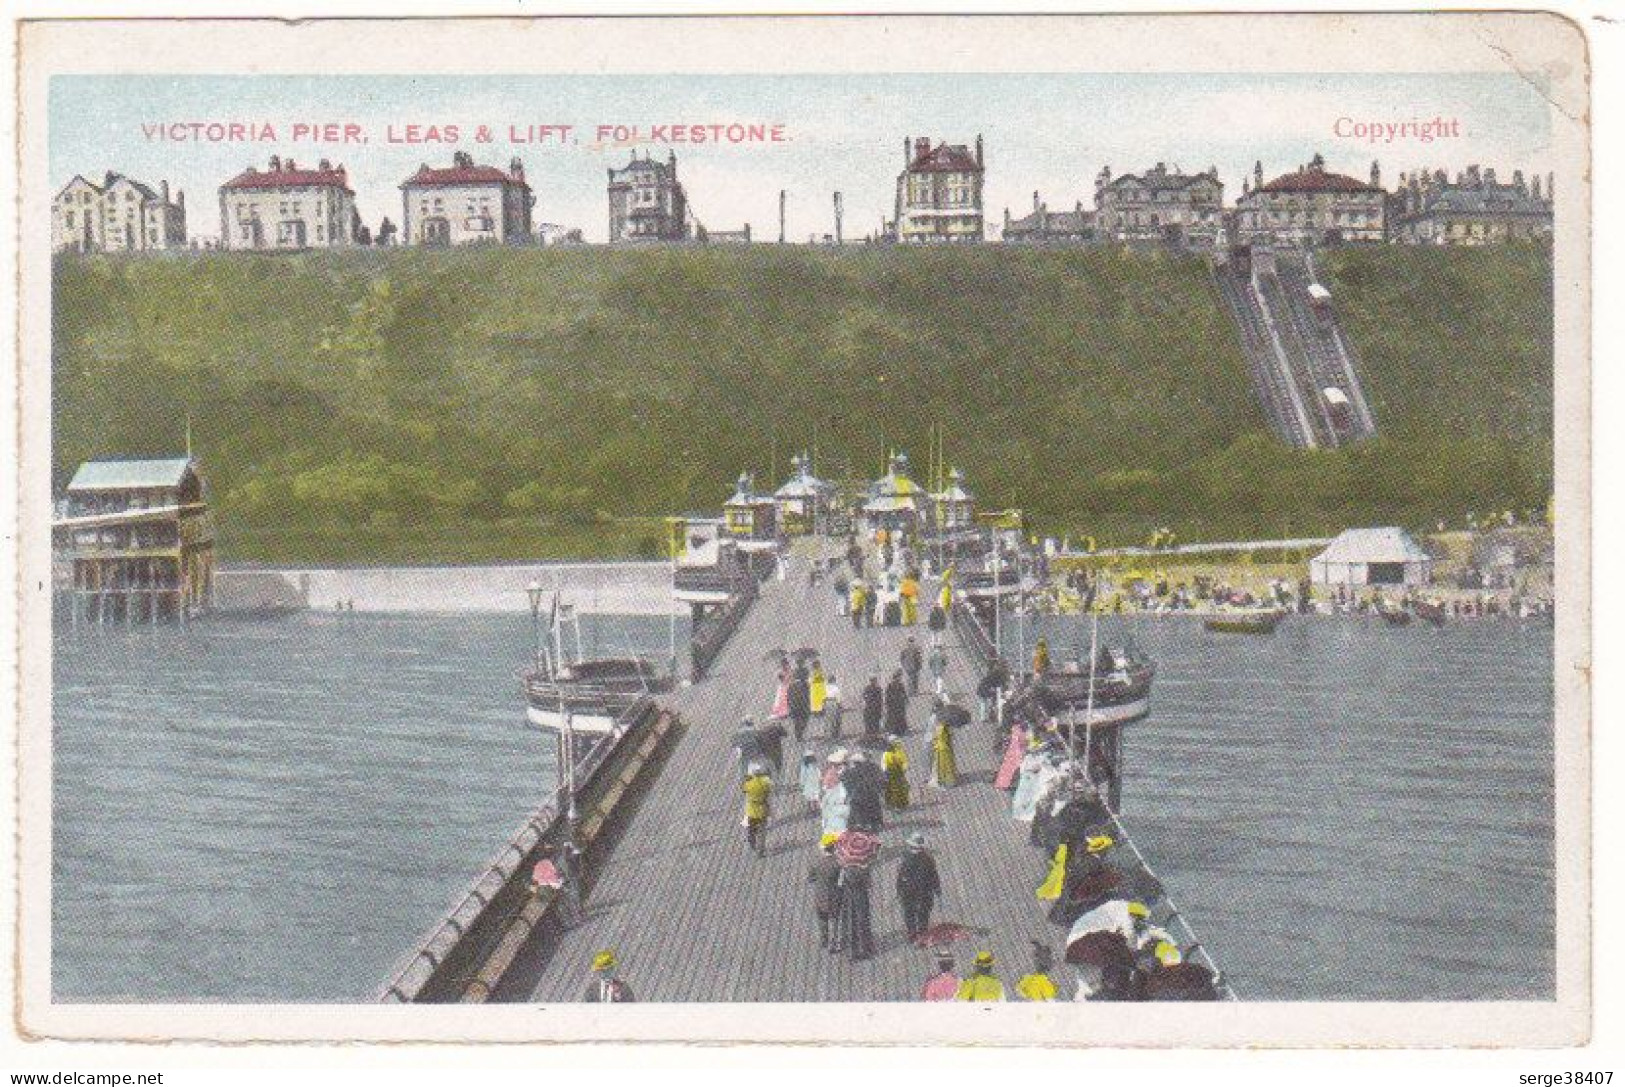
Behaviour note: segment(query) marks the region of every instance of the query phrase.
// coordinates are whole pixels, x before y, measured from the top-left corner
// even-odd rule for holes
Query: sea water
[[[179,626],[59,629],[55,642],[53,993],[58,1001],[367,1001],[544,797],[555,774],[551,737],[525,726],[516,674],[532,651],[529,615],[384,615],[315,613],[269,622],[210,620]],[[1123,805],[1128,829],[1244,999],[1541,999],[1553,995],[1552,630],[1501,620],[1399,628],[1356,617],[1291,617],[1270,637],[1210,634],[1190,616],[1104,620],[1103,638],[1131,636],[1159,665],[1150,715],[1126,736]],[[669,652],[665,619],[586,616],[587,652]],[[1043,629],[1058,660],[1089,636],[1078,619],[1029,624],[1027,645]],[[1002,632],[1014,651],[1020,631],[1012,620]]]

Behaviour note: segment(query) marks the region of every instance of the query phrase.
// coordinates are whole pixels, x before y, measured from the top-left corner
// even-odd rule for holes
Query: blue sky
[[[594,143],[597,124],[782,123],[790,141],[782,144],[676,147],[682,179],[698,217],[711,229],[733,229],[748,221],[760,239],[777,237],[777,191],[788,189],[788,237],[795,242],[831,230],[831,192],[842,190],[848,238],[874,231],[889,212],[905,135],[970,144],[981,132],[987,153],[986,204],[990,222],[1029,210],[1035,188],[1054,209],[1092,201],[1093,178],[1104,163],[1120,174],[1163,161],[1193,171],[1218,166],[1229,204],[1259,158],[1268,177],[1292,169],[1320,150],[1331,168],[1365,177],[1373,157],[1382,161],[1385,184],[1418,165],[1454,170],[1471,163],[1545,173],[1553,161],[1547,106],[1536,90],[1514,74],[1341,75],[1101,74],[678,76],[58,76],[51,83],[49,186],[53,192],[79,172],[94,178],[111,168],[152,184],[164,179],[187,192],[189,233],[207,238],[218,234],[217,185],[274,153],[312,164],[324,156],[347,166],[362,216],[373,228],[384,215],[400,221],[399,183],[421,163],[448,164],[456,149],[498,166],[520,156],[537,199],[536,219],[581,227],[590,241],[606,236],[605,166],[625,164],[631,149]],[[148,140],[142,124],[192,121],[270,122],[279,143],[218,144]],[[1334,134],[1339,118],[1391,121],[1437,118],[1459,120],[1460,138],[1375,144]],[[300,121],[361,124],[370,142],[348,147],[292,142],[291,127]],[[458,145],[391,146],[385,126],[459,124],[465,137]],[[506,141],[508,125],[575,124],[576,144],[515,146]],[[476,145],[468,136],[481,123],[498,133],[495,142]],[[668,146],[643,144],[661,158]]]

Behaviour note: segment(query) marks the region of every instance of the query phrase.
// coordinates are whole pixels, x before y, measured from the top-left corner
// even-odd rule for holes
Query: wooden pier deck
[[[1042,940],[1060,954],[1065,931],[1048,921],[1034,891],[1044,875],[1045,858],[1027,843],[1027,826],[1008,817],[1009,794],[991,787],[996,765],[990,726],[975,723],[955,736],[961,783],[950,790],[928,789],[928,679],[910,703],[908,738],[913,806],[901,813],[888,810],[871,895],[878,954],[859,963],[820,948],[807,877],[819,834],[818,815],[808,811],[794,780],[801,750],[787,737],[784,779],[777,784],[766,859],[746,849],[732,736],[742,716],[766,719],[776,683],[770,650],[813,646],[839,679],[846,709],[842,745],[829,741],[815,717],[808,739],[820,758],[861,734],[861,689],[872,674],[887,680],[910,632],[927,645],[926,627],[856,629],[838,613],[831,585],[808,586],[806,559],[797,559],[784,582],[770,581],[706,679],[670,698],[688,727],[587,899],[584,923],[563,934],[544,962],[530,964],[525,992],[503,994],[506,999],[556,1002],[581,1000],[595,951],[615,948],[622,974],[640,1001],[693,1002],[872,1001],[913,1000],[934,968],[934,953],[908,944],[895,891],[896,866],[909,833],[923,831],[936,858],[945,888],[932,922],[956,921],[974,934],[953,946],[963,974],[978,950],[992,950],[1008,992],[1031,967],[1031,940]],[[965,705],[974,705],[972,663],[950,628],[948,688]],[[1061,966],[1054,976],[1065,999],[1071,991],[1070,971]]]

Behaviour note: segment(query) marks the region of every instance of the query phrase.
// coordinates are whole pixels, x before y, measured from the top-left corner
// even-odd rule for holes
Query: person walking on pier
[[[789,717],[789,689],[793,676],[788,658],[783,658],[780,665],[774,699],[769,715],[771,719],[782,720]]]
[[[850,597],[850,614],[854,630],[859,629],[863,626],[868,604],[868,590],[861,577],[855,577],[851,584]]]
[[[932,717],[933,728],[932,743],[932,769],[928,780],[939,788],[951,788],[957,785],[957,763],[954,748],[953,727],[950,723],[949,703],[938,697]]]
[[[878,839],[862,830],[852,829],[844,833],[835,844],[835,854],[840,867],[840,921],[836,938],[838,950],[843,948],[849,952],[853,961],[861,961],[874,957],[875,951],[870,899],[871,865],[880,848]]]
[[[908,695],[918,694],[919,678],[924,662],[922,652],[914,636],[909,635],[899,657],[902,671],[907,679]]]
[[[947,952],[940,952],[936,958],[937,973],[927,979],[922,988],[920,1000],[928,1002],[956,1001],[961,980],[955,972],[956,962],[954,955]]]
[[[811,712],[811,692],[809,679],[805,666],[798,666],[788,686],[787,693],[788,715],[791,721],[794,736],[798,743],[804,741],[806,728]]]
[[[872,676],[863,692],[863,736],[865,741],[878,745],[881,732],[881,728],[884,711],[884,692],[879,683],[878,676]]]
[[[877,833],[883,826],[883,792],[880,769],[860,750],[849,757],[842,779],[847,795],[849,810],[850,828]]]
[[[896,887],[903,913],[906,932],[911,943],[918,944],[930,927],[930,917],[935,903],[941,892],[940,876],[935,861],[927,849],[925,835],[916,831],[907,839],[907,851],[898,868]]]
[[[826,734],[829,739],[838,741],[841,737],[843,708],[841,693],[836,675],[832,672],[826,677],[824,708],[824,716],[826,724]]]
[[[1047,639],[1041,637],[1037,639],[1034,651],[1032,663],[1032,670],[1035,677],[1041,677],[1049,670],[1050,662],[1050,654]]]
[[[896,810],[904,810],[909,806],[910,792],[907,776],[908,760],[900,740],[893,739],[882,759],[882,766],[885,772],[886,781],[885,790],[885,803],[887,807]]]
[[[766,774],[766,766],[759,761],[751,765],[749,774],[742,786],[745,802],[744,815],[747,845],[761,858],[765,858],[767,826],[771,811],[772,779]]]
[[[944,693],[945,687],[945,678],[948,665],[947,649],[938,641],[932,647],[927,657],[927,667],[932,677],[933,693],[940,698]]]
[[[884,693],[884,706],[885,730],[889,736],[896,737],[906,735],[908,730],[907,719],[908,692],[904,683],[902,670],[895,671]]]
[[[839,922],[840,906],[840,865],[834,853],[834,847],[839,837],[839,833],[824,833],[820,840],[818,855],[810,867],[808,881],[813,889],[813,906],[819,929],[820,946],[833,952],[840,950],[835,931]]]
[[[733,738],[733,748],[736,753],[741,778],[748,777],[752,765],[764,757],[761,733],[752,717],[744,717]]]
[[[996,657],[989,666],[987,671],[979,682],[976,691],[981,703],[982,719],[985,723],[994,720],[1001,694],[1007,689],[1010,681],[1009,669],[1002,659]]]
[[[1033,941],[1033,971],[1020,979],[1015,987],[1017,991],[1025,1000],[1035,1002],[1048,1002],[1056,1000],[1058,989],[1050,975],[1053,965],[1053,951],[1049,946]]]
[[[837,603],[837,616],[847,616],[850,612],[850,600],[851,582],[845,571],[836,569],[832,581]],[[832,568],[834,563],[840,560],[831,560]]]
[[[848,828],[850,816],[850,796],[843,780],[847,753],[844,748],[832,752],[828,757],[821,781],[820,809],[821,833],[825,835],[838,835]]]
[[[878,594],[877,587],[866,585],[863,603],[863,625],[872,629],[875,625],[875,617],[878,604]]]
[[[815,658],[809,681],[809,693],[810,709],[812,716],[823,716],[828,693],[828,685],[822,662]]]
[[[617,976],[617,960],[615,952],[610,948],[596,953],[592,965],[592,977],[583,998],[585,1003],[636,1002],[631,987]]]
[[[903,578],[899,586],[899,593],[901,601],[901,621],[903,626],[910,627],[917,623],[920,588],[917,576],[911,570]]]
[[[995,959],[991,952],[983,951],[976,956],[973,973],[961,982],[957,995],[957,1000],[972,1002],[1001,1002],[1006,999],[1003,984],[994,973]]]
[[[816,753],[810,750],[803,752],[800,765],[798,786],[810,812],[819,812],[822,796],[822,776]]]

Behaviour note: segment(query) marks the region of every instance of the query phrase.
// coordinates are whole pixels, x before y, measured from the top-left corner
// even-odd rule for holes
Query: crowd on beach
[[[1124,844],[1114,814],[1083,765],[1088,761],[1055,719],[1020,711],[1025,677],[1013,677],[1003,661],[992,661],[976,686],[978,713],[958,705],[946,692],[948,615],[955,602],[951,567],[931,596],[923,633],[908,633],[897,659],[874,671],[860,689],[845,688],[815,646],[776,651],[764,676],[766,719],[744,718],[731,738],[744,849],[765,859],[774,818],[802,809],[787,825],[816,824],[807,844],[808,935],[828,954],[862,962],[877,956],[874,919],[877,897],[891,898],[911,947],[935,950],[936,969],[911,996],[928,1001],[1055,1000],[1067,987],[1075,1000],[1216,999],[1217,982],[1151,914],[1162,891],[1148,871],[1118,856]],[[1071,977],[1057,973],[1054,945],[1032,940],[1031,968],[1007,991],[992,950],[979,949],[961,974],[953,945],[973,937],[967,925],[935,918],[946,878],[930,841],[918,830],[901,837],[902,855],[889,888],[877,886],[875,873],[887,828],[922,800],[915,784],[923,767],[923,790],[989,787],[961,783],[956,749],[973,731],[973,715],[986,730],[999,766],[990,787],[1007,793],[1010,818],[1028,827],[1029,842],[1043,857],[1034,859],[1034,899],[1064,934]],[[835,609],[856,628],[919,625],[925,578],[906,542],[881,533],[872,555],[854,541],[842,558],[813,563],[808,593],[832,589]],[[614,952],[605,950],[586,999],[630,999],[630,989],[605,989],[603,981],[614,974]],[[1030,672],[1040,678],[1051,668],[1048,646],[1039,639]]]

